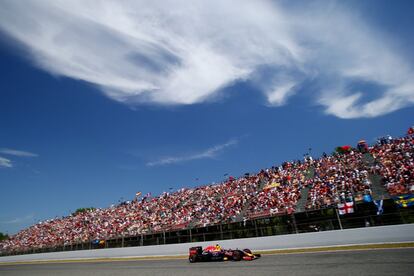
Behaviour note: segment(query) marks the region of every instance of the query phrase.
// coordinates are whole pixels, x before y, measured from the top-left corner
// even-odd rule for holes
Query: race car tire
[[[189,262],[191,263],[195,263],[197,260],[197,256],[195,255],[191,255],[189,258]]]
[[[239,250],[235,250],[233,253],[233,261],[239,261],[241,260],[243,256],[243,252],[242,252]]]

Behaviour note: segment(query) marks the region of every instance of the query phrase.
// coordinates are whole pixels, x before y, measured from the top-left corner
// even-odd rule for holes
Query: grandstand
[[[146,196],[108,208],[92,209],[62,217],[37,223],[0,243],[0,255],[66,250],[85,249],[106,247],[129,246],[234,238],[337,229],[341,228],[412,222],[413,216],[412,208],[398,211],[390,196],[409,194],[414,193],[414,136],[408,135],[400,138],[380,139],[377,144],[370,146],[367,152],[352,148],[346,152],[323,156],[315,159],[309,156],[302,161],[285,162],[279,166],[261,170],[255,174],[247,174],[238,178],[231,177],[222,183],[203,186],[190,189],[183,188],[171,193],[164,193],[156,197]],[[340,219],[336,207],[347,202],[358,204],[357,216]],[[372,204],[376,200],[384,200],[388,211],[383,213]]]

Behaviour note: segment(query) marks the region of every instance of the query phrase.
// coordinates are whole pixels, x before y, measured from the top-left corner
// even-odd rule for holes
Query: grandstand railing
[[[269,215],[251,218],[239,222],[211,225],[203,227],[191,228],[186,228],[188,225],[180,225],[181,229],[154,232],[135,236],[127,236],[103,240],[101,243],[88,242],[45,248],[35,248],[28,250],[9,252],[1,252],[0,256],[38,253],[64,251],[124,247],[156,245],[182,243],[245,238],[322,231],[388,225],[414,223],[414,207],[404,208],[399,208],[392,199],[384,200],[384,213],[377,216],[377,209],[373,203],[364,203],[356,204],[355,209],[355,213],[339,216],[336,208],[332,207],[328,208],[297,213],[280,215]]]

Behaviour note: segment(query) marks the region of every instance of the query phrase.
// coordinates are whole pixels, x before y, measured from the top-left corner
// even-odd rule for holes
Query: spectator
[[[203,186],[190,189],[184,188],[172,193],[165,192],[156,197],[146,196],[139,200],[128,201],[106,208],[90,209],[64,217],[43,221],[23,230],[0,243],[0,252],[24,251],[35,248],[45,248],[110,239],[122,236],[135,236],[147,233],[181,229],[186,228],[190,223],[194,226],[204,226],[234,221],[238,219],[243,220],[245,225],[247,218],[294,213],[303,187],[310,187],[306,208],[311,209],[325,208],[338,203],[352,200],[355,196],[368,198],[371,193],[371,184],[368,178],[368,173],[379,173],[383,178],[385,186],[391,195],[414,193],[414,136],[393,139],[389,136],[381,138],[375,146],[368,149],[378,162],[369,168],[363,161],[361,151],[350,150],[343,154],[337,154],[330,156],[325,153],[318,160],[305,155],[304,161],[283,162],[281,166],[275,166],[255,174],[246,174],[241,178],[230,177],[222,183]],[[306,174],[312,167],[315,172],[314,177],[307,179]]]

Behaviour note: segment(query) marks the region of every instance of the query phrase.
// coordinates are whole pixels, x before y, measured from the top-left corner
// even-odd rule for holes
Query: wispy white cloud
[[[285,105],[289,97],[293,96],[298,90],[297,86],[299,81],[292,76],[284,75],[285,74],[280,74],[272,78],[274,80],[262,82],[261,86],[266,97],[267,101],[270,106],[280,106]]]
[[[326,113],[342,118],[373,117],[385,114],[414,104],[414,73],[401,52],[392,46],[393,39],[380,33],[380,28],[370,25],[342,3],[321,1],[304,2],[301,8],[281,2],[271,1],[221,1],[165,1],[95,1],[87,2],[79,0],[33,1],[2,0],[0,4],[0,28],[27,48],[30,57],[40,67],[53,74],[65,76],[95,84],[110,98],[129,104],[135,104],[145,102],[159,104],[194,104],[215,98],[227,86],[240,80],[250,80],[263,91],[269,105],[278,106],[288,103],[290,98],[305,89],[299,89],[305,81],[312,81],[317,89],[313,96],[315,103],[323,107]],[[382,87],[381,93],[370,95],[371,91],[356,90],[354,83],[359,81],[367,82]],[[256,77],[264,72],[266,76]]]
[[[28,222],[32,220],[33,220],[34,216],[35,215],[31,214],[24,217],[20,217],[9,220],[4,221],[0,221],[0,224],[18,224]]]
[[[187,155],[178,156],[174,156],[164,157],[154,161],[148,162],[145,164],[148,166],[154,166],[165,165],[184,162],[187,161],[203,159],[213,158],[219,155],[221,152],[230,147],[238,144],[238,140],[234,139],[233,139],[223,144],[217,145],[216,145],[205,150],[200,152]]]
[[[12,168],[13,166],[12,161],[6,158],[0,156],[0,168]]]
[[[38,157],[38,154],[32,153],[31,152],[18,150],[5,148],[1,148],[0,151],[0,153],[4,154],[9,155],[20,157]]]
[[[1,154],[8,155],[16,157],[37,157],[38,155],[30,152],[13,149],[5,148],[1,148],[0,151]],[[14,167],[13,162],[12,160],[7,158],[3,157],[0,156],[0,168],[10,168]]]

